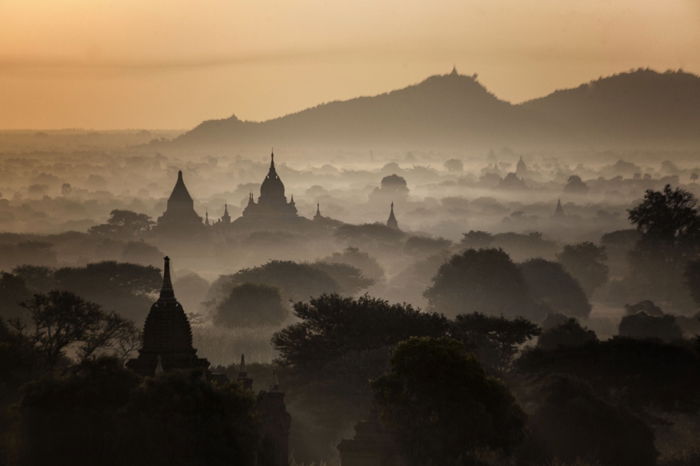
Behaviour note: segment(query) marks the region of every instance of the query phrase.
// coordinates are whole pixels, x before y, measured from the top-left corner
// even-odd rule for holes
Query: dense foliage
[[[458,341],[446,338],[413,337],[399,344],[393,354],[389,371],[373,383],[376,399],[388,428],[397,438],[405,460],[411,465],[440,464],[467,464],[468,458],[474,458],[477,450],[486,448],[509,453],[519,442],[523,436],[524,415],[505,386],[496,380],[488,377],[473,356],[469,355]]]

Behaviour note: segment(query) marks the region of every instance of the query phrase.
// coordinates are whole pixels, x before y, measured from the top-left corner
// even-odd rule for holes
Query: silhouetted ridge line
[[[473,76],[461,75],[454,70],[448,74],[432,76],[415,85],[377,95],[330,102],[263,122],[243,121],[234,116],[227,119],[206,121],[175,140],[176,144],[204,145],[267,144],[272,140],[282,143],[325,144],[375,144],[379,143],[478,144],[502,145],[510,142],[557,143],[587,143],[601,141],[700,140],[700,76],[680,71],[659,72],[643,69],[601,78],[571,89],[558,90],[546,96],[515,105],[500,99],[490,92]]]

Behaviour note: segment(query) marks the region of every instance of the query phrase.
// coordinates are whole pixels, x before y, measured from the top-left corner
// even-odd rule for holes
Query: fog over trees
[[[468,466],[686,466],[700,464],[700,279],[700,169],[696,139],[698,76],[683,72],[631,71],[517,105],[500,100],[476,79],[455,71],[391,93],[323,105],[268,122],[212,119],[187,132],[0,131],[0,464],[34,466],[43,464],[309,466]]]

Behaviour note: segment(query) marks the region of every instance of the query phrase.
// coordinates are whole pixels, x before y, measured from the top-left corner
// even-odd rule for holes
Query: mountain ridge
[[[572,88],[556,90],[544,96],[516,104],[500,99],[479,82],[476,76],[461,75],[454,70],[448,74],[430,76],[416,84],[375,95],[327,102],[265,121],[247,121],[238,119],[235,115],[225,119],[206,120],[172,142],[177,145],[220,145],[287,143],[356,144],[371,145],[385,143],[461,144],[470,143],[557,142],[579,144],[592,140],[626,141],[665,140],[700,141],[700,76],[679,70],[662,72],[642,68],[599,78]]]

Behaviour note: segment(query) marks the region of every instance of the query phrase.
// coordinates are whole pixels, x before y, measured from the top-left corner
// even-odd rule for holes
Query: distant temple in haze
[[[260,195],[256,203],[252,193],[249,194],[248,204],[243,211],[243,217],[255,217],[259,216],[268,217],[297,217],[297,210],[292,195],[288,203],[285,194],[285,189],[284,185],[276,171],[273,152],[271,155],[271,159],[268,173],[262,183],[260,189]]]
[[[224,203],[222,216],[212,221],[207,211],[203,220],[194,210],[194,202],[184,182],[182,171],[178,171],[177,181],[168,200],[165,212],[158,218],[154,233],[176,239],[180,238],[184,240],[195,238],[200,242],[203,238],[200,233],[215,232],[220,235],[226,235],[234,233],[250,233],[261,230],[276,231],[292,231],[305,234],[312,234],[331,230],[342,225],[343,222],[321,214],[320,205],[316,204],[316,212],[312,220],[299,215],[292,195],[287,201],[284,184],[276,170],[274,152],[271,152],[268,171],[260,186],[260,193],[256,200],[253,192],[249,193],[247,203],[240,216],[234,220],[229,213],[228,204]],[[376,191],[374,200],[389,200],[397,196],[401,199],[405,199],[408,192],[405,179],[396,175],[382,178],[382,188]],[[392,201],[386,226],[399,231],[399,226],[394,211],[394,205]]]
[[[171,233],[190,233],[196,231],[201,230],[204,224],[201,218],[194,209],[194,202],[187,189],[184,182],[182,171],[178,171],[178,178],[171,194],[167,202],[167,206],[165,211],[157,220],[157,229],[162,232]]]
[[[390,208],[390,214],[386,223],[387,227],[388,227],[395,230],[399,230],[399,226],[396,218],[394,212],[394,204],[392,201]]]

